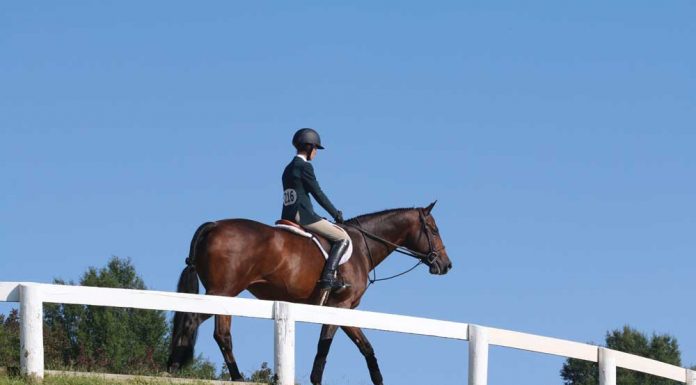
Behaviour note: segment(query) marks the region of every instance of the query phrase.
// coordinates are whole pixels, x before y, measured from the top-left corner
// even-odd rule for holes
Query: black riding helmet
[[[297,131],[293,136],[292,143],[295,147],[299,149],[305,145],[311,145],[316,147],[319,149],[325,149],[321,144],[321,140],[319,135],[314,129],[310,128],[302,128]]]

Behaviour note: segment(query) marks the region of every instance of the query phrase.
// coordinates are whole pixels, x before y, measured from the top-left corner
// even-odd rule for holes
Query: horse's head
[[[448,256],[444,245],[440,236],[439,230],[431,212],[437,201],[435,201],[426,207],[417,209],[419,218],[417,224],[413,225],[412,235],[407,241],[408,247],[426,256],[421,260],[429,266],[430,273],[440,275],[446,274],[453,266]]]

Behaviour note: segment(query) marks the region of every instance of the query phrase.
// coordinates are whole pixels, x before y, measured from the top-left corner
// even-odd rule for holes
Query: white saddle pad
[[[294,226],[280,224],[276,224],[275,227],[280,228],[311,239],[314,242],[321,252],[325,259],[328,259],[328,253],[321,244],[319,240],[312,234],[308,232]],[[348,247],[343,255],[340,260],[339,265],[346,263],[350,258],[352,254],[353,248],[352,242],[349,237],[349,242]],[[338,226],[333,225],[342,232],[347,234],[344,229]]]

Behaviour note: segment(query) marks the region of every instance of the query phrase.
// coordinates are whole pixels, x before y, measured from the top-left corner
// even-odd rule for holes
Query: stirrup
[[[335,277],[329,280],[321,279],[318,282],[319,288],[322,290],[329,289],[332,291],[338,291],[342,290],[351,286],[350,284],[346,282],[341,278]]]
[[[329,281],[321,280],[318,281],[319,287],[319,302],[316,304],[319,306],[324,306],[328,299],[331,294],[336,292],[340,292],[347,288],[349,288],[351,285],[347,283],[342,279],[335,278]]]

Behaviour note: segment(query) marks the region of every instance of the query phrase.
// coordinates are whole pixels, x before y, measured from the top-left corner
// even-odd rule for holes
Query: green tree
[[[674,337],[667,335],[660,335],[654,334],[649,338],[644,334],[628,326],[606,333],[606,347],[612,349],[653,359],[675,365],[681,366],[681,356],[677,341]],[[569,359],[564,363],[561,373],[565,385],[595,385],[599,384],[598,375],[598,367],[597,363],[574,359]],[[617,367],[617,385],[678,385],[679,382],[629,370]]]
[[[20,344],[19,339],[19,317],[17,309],[13,309],[7,317],[4,315],[0,314],[0,367],[18,368],[20,356],[19,348]]]
[[[48,367],[74,367],[91,371],[107,371],[117,373],[150,372],[164,370],[168,345],[168,328],[165,312],[161,311],[76,305],[46,305],[45,310],[45,339],[46,361]],[[146,289],[144,282],[137,274],[130,260],[112,257],[106,267],[99,269],[91,267],[81,276],[79,284],[85,286],[138,289]],[[58,284],[67,284],[61,280],[54,280]]]
[[[67,369],[121,373],[157,373],[165,370],[169,344],[170,330],[164,311],[159,311],[78,305],[44,304],[44,340],[45,362],[48,369]],[[112,257],[104,268],[89,268],[80,278],[79,285],[86,286],[137,289],[147,289],[143,279],[139,277],[130,259]],[[0,367],[19,367],[19,315],[14,309],[8,316],[0,315]],[[183,370],[182,374],[188,377],[212,379],[216,377],[215,368],[211,362],[198,355],[191,365]],[[55,284],[74,285],[74,283],[56,279]]]

